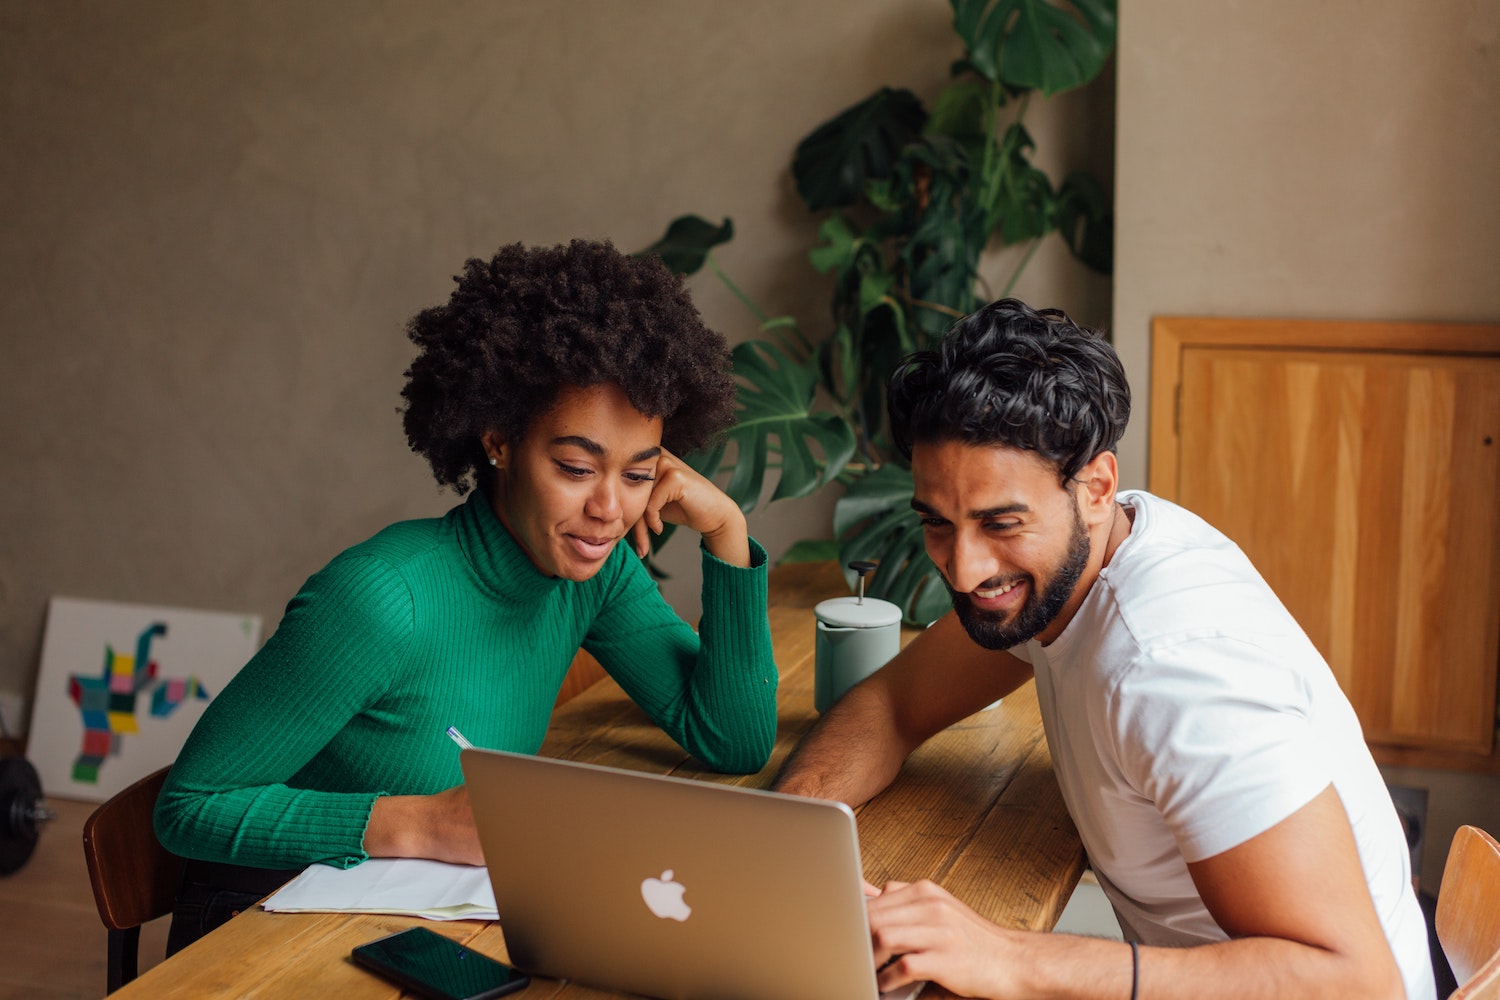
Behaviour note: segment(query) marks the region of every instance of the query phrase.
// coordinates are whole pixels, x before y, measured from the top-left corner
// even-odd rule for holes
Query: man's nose
[[[960,531],[955,535],[945,568],[950,586],[956,591],[964,593],[971,592],[987,581],[999,575],[999,561],[977,533]]]

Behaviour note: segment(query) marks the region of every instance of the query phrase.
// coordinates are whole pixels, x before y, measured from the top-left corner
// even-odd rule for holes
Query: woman
[[[350,867],[370,857],[415,857],[483,864],[450,726],[479,746],[530,753],[540,747],[558,690],[578,648],[587,649],[665,732],[713,769],[747,773],[764,767],[774,742],[776,680],[765,607],[766,561],[736,504],[675,456],[700,446],[732,421],[733,387],[723,338],[705,328],[678,280],[655,258],[631,258],[605,243],[576,242],[554,248],[503,247],[490,261],[469,260],[448,303],[420,312],[407,328],[420,353],[406,374],[404,423],[410,446],[427,459],[438,482],[469,498],[440,518],[397,523],[336,557],[293,597],[275,634],[209,706],[173,767],[154,814],[158,836],[167,848],[192,859],[173,925],[172,951],[254,901],[308,862]],[[635,553],[618,544],[630,534],[638,551],[667,522],[691,528],[703,537],[703,609],[699,635],[671,611]]]

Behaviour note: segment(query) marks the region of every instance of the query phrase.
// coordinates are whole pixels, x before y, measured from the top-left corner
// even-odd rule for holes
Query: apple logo
[[[646,878],[641,885],[641,895],[647,906],[655,916],[684,922],[691,913],[691,908],[682,897],[687,887],[673,879],[673,870],[669,869],[662,873],[660,878]]]

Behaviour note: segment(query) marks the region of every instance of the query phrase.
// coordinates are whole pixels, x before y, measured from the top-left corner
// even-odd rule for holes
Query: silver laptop
[[[839,803],[540,757],[466,748],[461,761],[511,961],[526,972],[671,1000],[718,998],[753,1000],[875,1000],[877,993],[854,814]]]

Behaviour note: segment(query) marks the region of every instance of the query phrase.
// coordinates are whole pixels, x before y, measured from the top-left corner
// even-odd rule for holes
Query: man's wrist
[[[779,793],[811,798],[827,798],[823,793],[823,785],[817,774],[807,771],[788,772],[784,771],[772,782],[771,790]]]

